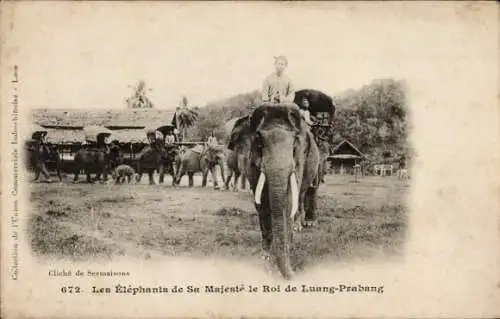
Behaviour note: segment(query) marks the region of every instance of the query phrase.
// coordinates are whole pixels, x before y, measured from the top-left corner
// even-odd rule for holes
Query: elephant
[[[35,177],[34,181],[38,181],[41,173],[50,183],[51,179],[49,173],[47,169],[47,162],[54,163],[57,176],[60,182],[62,181],[61,170],[61,166],[62,160],[57,148],[53,145],[42,143],[38,141],[32,142],[27,142],[27,150],[28,162],[34,169],[35,173]]]
[[[234,173],[234,189],[237,190],[237,183],[240,176],[241,178],[241,188],[246,189],[246,168],[248,165],[248,160],[250,153],[250,147],[251,143],[248,123],[249,115],[235,120],[231,129],[227,152],[227,163],[229,171],[226,181],[226,189],[228,189],[233,175]]]
[[[166,145],[164,149],[164,153],[162,154],[161,161],[161,167],[163,167],[163,172],[168,174],[172,176],[172,186],[175,186],[176,168],[178,162],[180,151],[179,146],[175,145]],[[164,174],[160,174],[159,179],[159,183],[162,184],[164,180]]]
[[[228,177],[226,181],[226,187],[228,190],[233,173],[235,178],[235,189],[237,189],[238,178],[241,177],[241,188],[246,189],[246,168],[248,165],[248,161],[250,153],[251,143],[250,134],[247,134],[249,129],[248,121],[248,117],[244,117],[239,119],[235,122],[231,136],[232,138],[229,143],[228,148],[228,154],[227,163],[229,170]]]
[[[112,143],[110,146],[104,145],[99,147],[87,146],[79,149],[75,155],[74,160],[75,170],[73,182],[76,183],[78,180],[79,174],[82,169],[86,172],[86,181],[90,183],[91,181],[91,171],[96,171],[96,175],[94,181],[100,180],[102,174],[104,181],[107,181],[107,176],[113,167],[123,163],[123,155],[119,146]]]
[[[318,176],[319,172],[320,152],[309,127],[300,116],[299,109],[296,105],[281,105],[262,105],[257,107],[248,118],[244,119],[245,125],[235,125],[231,134],[229,146],[231,150],[237,149],[247,138],[250,142],[250,147],[248,164],[246,168],[246,175],[250,183],[254,196],[255,207],[258,212],[262,237],[262,247],[265,255],[271,258],[284,278],[289,279],[293,277],[293,271],[290,260],[290,254],[293,229],[300,230],[302,225],[316,220],[316,197],[319,184]]]
[[[179,148],[175,145],[171,145],[163,147],[158,143],[152,143],[152,144],[145,146],[138,156],[137,163],[137,169],[136,182],[140,182],[143,173],[147,172],[149,179],[149,184],[151,185],[155,184],[153,176],[154,172],[157,170],[159,174],[159,183],[162,184],[164,180],[165,171],[172,176],[172,185],[175,185],[175,161],[178,155]]]
[[[194,174],[197,172],[202,172],[203,179],[202,180],[202,187],[206,187],[208,172],[210,172],[214,181],[214,188],[219,190],[219,186],[216,171],[217,165],[220,169],[223,183],[225,181],[224,166],[225,157],[223,148],[219,146],[213,146],[207,145],[203,147],[196,147],[189,149],[187,149],[180,154],[177,163],[177,172],[175,184],[179,185],[183,176],[187,173],[189,178],[189,187],[193,187],[194,183]]]
[[[228,172],[225,182],[225,188],[229,190],[231,185],[231,180],[234,178],[233,190],[236,191],[238,190],[238,181],[240,181],[240,185],[241,189],[246,189],[246,179],[244,174],[244,169],[239,169],[245,167],[237,164],[241,155],[235,151],[227,149],[226,152],[226,161]]]

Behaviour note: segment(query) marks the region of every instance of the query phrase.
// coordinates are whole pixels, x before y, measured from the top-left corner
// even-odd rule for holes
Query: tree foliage
[[[129,86],[133,90],[133,94],[125,101],[128,108],[153,108],[154,106],[153,102],[149,98],[146,94],[152,90],[148,88],[147,89],[145,81],[139,80],[135,86]]]
[[[363,152],[378,158],[384,152],[389,152],[395,156],[408,152],[407,145],[408,130],[407,126],[408,114],[404,82],[391,79],[374,80],[374,81],[358,90],[349,90],[334,97],[334,101],[337,106],[337,110],[334,120],[335,137],[333,143],[339,142],[343,139],[348,139]]]
[[[198,125],[189,129],[187,135],[189,139],[195,141],[206,140],[207,136],[213,131],[219,141],[223,141],[226,138],[223,127],[225,123],[231,119],[251,114],[252,108],[260,104],[261,100],[261,94],[257,90],[252,92],[240,94],[226,99],[209,103],[204,107],[199,109]]]
[[[193,126],[198,122],[199,116],[199,112],[197,107],[192,108],[188,106],[188,101],[187,97],[183,96],[181,102],[181,106],[176,109],[176,117],[177,123],[181,131],[182,137],[184,141],[186,137],[187,129]]]

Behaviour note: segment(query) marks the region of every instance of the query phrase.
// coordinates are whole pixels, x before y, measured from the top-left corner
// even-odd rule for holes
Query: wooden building
[[[366,157],[361,151],[350,142],[348,140],[344,140],[339,143],[331,150],[331,154],[328,158],[330,162],[330,166],[336,174],[350,174],[354,173],[354,166]]]

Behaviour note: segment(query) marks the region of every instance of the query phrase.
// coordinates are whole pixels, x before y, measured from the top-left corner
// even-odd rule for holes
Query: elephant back
[[[136,160],[140,163],[142,167],[146,167],[153,168],[157,166],[160,161],[162,157],[162,153],[161,150],[156,147],[150,146],[152,145],[146,145],[141,151],[138,155]]]

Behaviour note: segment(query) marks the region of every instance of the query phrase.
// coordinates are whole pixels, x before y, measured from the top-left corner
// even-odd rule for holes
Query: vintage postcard
[[[498,101],[498,6],[492,2],[98,2],[3,1],[1,5],[1,104],[2,318],[332,318],[336,317],[457,318],[483,318],[500,316],[499,240],[500,112]]]

